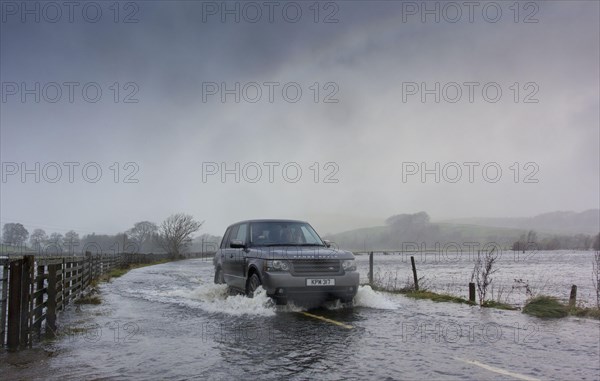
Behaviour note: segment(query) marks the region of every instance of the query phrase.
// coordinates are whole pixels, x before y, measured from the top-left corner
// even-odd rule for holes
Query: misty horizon
[[[0,223],[20,222],[30,229],[113,234],[127,230],[136,222],[146,220],[159,223],[173,213],[186,213],[205,223],[196,234],[222,235],[226,226],[236,221],[257,218],[291,218],[309,221],[323,234],[370,226],[394,214],[426,211],[434,221],[480,217],[529,217],[558,210],[581,211],[600,208],[599,57],[598,2],[546,2],[516,13],[504,3],[498,19],[476,7],[470,21],[466,7],[459,22],[450,21],[449,9],[430,15],[396,2],[360,2],[322,3],[319,13],[302,2],[299,21],[275,8],[272,21],[265,17],[255,22],[239,3],[240,14],[224,13],[211,2],[148,2],[121,4],[120,14],[104,5],[98,20],[76,8],[71,23],[64,8],[61,19],[53,23],[51,6],[26,14],[3,2],[0,45],[2,96],[0,104],[0,156],[2,164]]]

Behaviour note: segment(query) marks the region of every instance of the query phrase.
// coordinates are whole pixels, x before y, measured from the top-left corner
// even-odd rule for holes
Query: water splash
[[[374,291],[369,285],[359,286],[357,294],[354,299],[354,306],[359,307],[365,307],[369,308],[378,309],[393,310],[398,308],[398,304],[392,299],[391,295],[386,295],[383,293]]]
[[[228,295],[227,287],[223,285],[208,284],[194,289],[180,289],[167,292],[168,295],[189,307],[198,308],[213,313],[221,313],[238,316],[242,315],[269,316],[275,315],[275,307],[273,301],[266,295],[266,291],[262,288],[256,291],[253,298],[249,298],[243,295]]]

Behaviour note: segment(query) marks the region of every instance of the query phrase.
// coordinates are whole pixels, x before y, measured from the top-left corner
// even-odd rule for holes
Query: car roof
[[[228,226],[228,228],[232,226],[244,223],[256,223],[273,222],[277,222],[298,223],[307,223],[306,221],[289,219],[255,219],[251,220],[247,220],[239,221]]]

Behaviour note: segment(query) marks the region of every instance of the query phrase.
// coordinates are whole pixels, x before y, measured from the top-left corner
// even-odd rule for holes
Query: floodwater
[[[594,251],[566,251],[568,250],[515,252],[511,250],[497,251],[497,260],[494,266],[493,282],[489,291],[489,298],[522,307],[528,298],[539,295],[550,295],[564,301],[568,300],[572,284],[577,286],[577,296],[578,304],[584,306],[596,306],[596,294],[593,277],[593,267]],[[391,253],[387,255],[380,253],[374,254],[374,280],[390,288],[402,288],[413,281],[410,257],[414,255],[418,278],[423,278],[420,285],[429,290],[468,298],[468,287],[478,255],[476,250],[453,250],[453,246],[448,246],[445,251],[443,247],[438,250],[424,253]],[[367,283],[369,255],[357,255],[358,269],[361,274],[361,280]]]
[[[57,339],[40,343],[34,349],[0,354],[2,379],[67,380],[113,379],[154,380],[233,380],[237,379],[290,380],[388,379],[397,380],[600,380],[600,326],[599,321],[572,317],[559,320],[545,320],[531,317],[516,311],[506,311],[454,304],[412,300],[402,296],[375,292],[368,286],[361,286],[353,308],[345,308],[335,303],[307,312],[296,306],[274,306],[262,292],[252,300],[241,296],[228,296],[225,287],[212,284],[212,263],[201,258],[136,269],[99,287],[104,302],[99,305],[72,306],[59,317],[63,334]]]

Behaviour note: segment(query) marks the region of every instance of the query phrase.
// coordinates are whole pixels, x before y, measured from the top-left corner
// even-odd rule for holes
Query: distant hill
[[[471,218],[447,220],[444,223],[454,223],[519,229],[534,230],[541,232],[560,234],[597,234],[600,230],[600,209],[591,209],[580,213],[569,211],[559,211],[541,214],[533,217],[517,218]]]
[[[545,247],[560,248],[587,249],[591,244],[594,235],[598,234],[598,209],[580,213],[568,212],[552,212],[529,218],[514,218],[460,219],[435,223],[429,222],[429,216],[423,212],[412,214],[401,214],[388,218],[385,225],[355,229],[340,233],[328,235],[324,238],[334,241],[340,248],[354,251],[373,250],[399,250],[408,243],[415,243],[419,246],[423,245],[428,249],[452,243],[456,243],[463,246],[473,241],[481,244],[496,243],[509,249],[514,242],[524,238],[530,230],[536,231],[536,239],[540,244],[540,249]]]
[[[325,238],[335,242],[337,246],[343,249],[357,251],[380,250],[399,250],[408,243],[415,243],[420,246],[424,244],[426,248],[435,248],[436,244],[443,246],[449,243],[453,242],[463,246],[468,242],[477,242],[483,244],[493,242],[509,248],[525,231],[521,229],[499,228],[463,224],[441,223],[431,223],[428,227],[415,231],[400,231],[390,226],[380,226],[358,229],[326,236]]]

